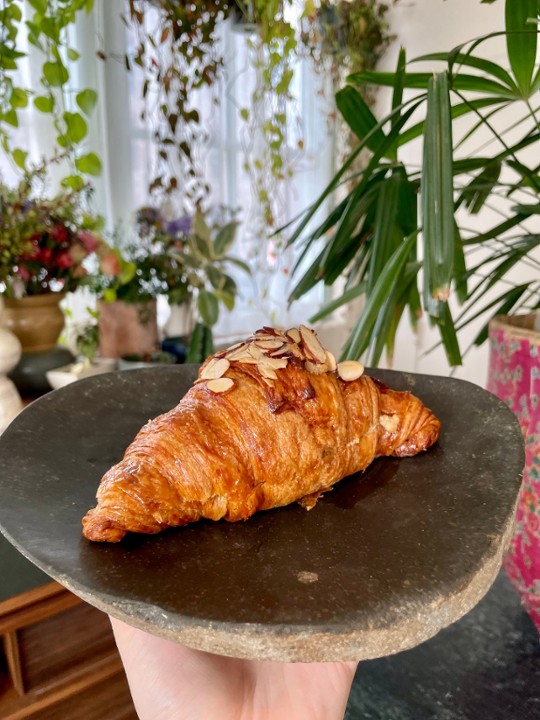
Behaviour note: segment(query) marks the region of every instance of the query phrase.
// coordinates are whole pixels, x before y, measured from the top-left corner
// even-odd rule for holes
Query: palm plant
[[[539,0],[505,0],[505,29],[465,43],[448,52],[433,53],[408,62],[402,49],[395,72],[361,72],[348,77],[348,85],[337,93],[337,106],[360,142],[322,194],[302,216],[289,241],[303,245],[296,268],[297,280],[290,299],[297,299],[319,282],[330,285],[345,276],[345,291],[312,318],[313,323],[364,293],[366,303],[343,349],[343,357],[356,358],[367,352],[371,363],[378,364],[385,350],[392,357],[397,328],[406,309],[414,327],[422,310],[438,330],[451,366],[463,362],[458,333],[471,321],[485,320],[473,342],[479,346],[487,337],[487,324],[493,315],[540,308],[540,265],[533,253],[540,243],[540,234],[531,230],[540,212],[540,135],[538,93],[540,86],[540,68],[537,62]],[[359,93],[367,84],[392,87],[391,112],[378,121]],[[401,160],[404,147],[423,136],[423,156],[421,168]],[[487,41],[503,37],[507,53],[501,65],[483,55]],[[313,231],[304,232],[325,202],[338,195],[335,207]],[[474,229],[476,216],[495,211],[503,216],[481,231]],[[353,162],[360,152],[368,150],[370,155],[362,170],[352,172]],[[419,62],[437,64],[436,72],[411,72],[410,66]],[[298,276],[308,251],[319,248],[314,262]],[[519,266],[523,281],[516,283],[507,277],[510,271]],[[470,118],[465,131],[462,118]]]

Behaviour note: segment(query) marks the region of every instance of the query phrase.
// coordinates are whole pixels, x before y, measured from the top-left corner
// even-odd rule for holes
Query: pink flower
[[[99,248],[100,242],[98,238],[90,232],[85,230],[77,232],[77,238],[88,254],[95,252]]]
[[[100,265],[103,273],[107,275],[115,277],[121,274],[121,265],[119,259],[115,253],[111,251],[101,257]]]

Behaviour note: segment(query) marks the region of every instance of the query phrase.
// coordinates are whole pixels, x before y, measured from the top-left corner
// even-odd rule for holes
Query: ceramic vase
[[[0,434],[6,428],[14,417],[19,413],[22,408],[22,402],[13,382],[7,377],[7,373],[11,371],[17,364],[21,356],[21,346],[19,341],[15,335],[7,329],[0,327]]]
[[[519,419],[525,442],[525,466],[522,486],[517,509],[515,530],[505,562],[505,567],[510,578],[520,595],[522,602],[540,631],[540,595],[538,591],[540,584],[540,314],[535,314],[496,317],[489,326],[490,358],[487,389],[507,403]]]
[[[42,295],[26,296],[19,299],[4,299],[4,309],[3,324],[16,335],[21,344],[23,353],[38,353],[47,352],[54,349],[64,326],[64,317],[60,304],[64,297],[64,293],[47,293]]]
[[[193,309],[191,302],[179,304],[170,304],[170,314],[163,328],[165,333],[165,337],[169,338],[188,337],[193,331],[195,323],[195,319]]]

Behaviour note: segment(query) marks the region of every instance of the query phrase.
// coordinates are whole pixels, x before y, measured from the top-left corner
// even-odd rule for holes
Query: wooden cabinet
[[[0,719],[5,720],[72,720],[137,720],[126,679],[107,616],[78,598],[55,582],[47,582],[0,601]]]

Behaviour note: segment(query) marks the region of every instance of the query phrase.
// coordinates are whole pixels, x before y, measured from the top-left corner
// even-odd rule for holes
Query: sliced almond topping
[[[285,358],[276,358],[268,356],[260,360],[262,365],[270,367],[274,369],[281,369],[286,368],[288,364],[288,360]]]
[[[258,369],[262,377],[268,379],[277,380],[277,375],[274,369],[270,367],[265,364],[259,364]]]
[[[201,373],[201,379],[206,380],[221,378],[230,366],[229,360],[225,358],[215,359],[217,358],[212,358],[204,368]]]
[[[277,338],[265,339],[267,338],[261,339],[258,338],[254,341],[256,346],[264,350],[273,350],[282,347],[283,343],[281,339]]]
[[[234,362],[242,364],[258,365],[260,361],[260,359],[254,357],[248,353],[246,352],[244,355],[235,359]]]
[[[289,339],[296,343],[300,343],[301,341],[301,336],[299,330],[296,328],[290,328],[290,329],[286,331],[286,335],[287,335]]]
[[[243,342],[238,342],[225,349],[225,352],[227,355],[232,352],[233,352],[241,347],[246,343]]]
[[[315,333],[310,329],[301,324],[299,329],[304,349],[307,355],[309,355],[311,360],[321,363],[325,363],[326,359],[326,354],[325,350],[319,341]]]
[[[300,347],[300,346],[293,342],[289,347],[289,350],[292,355],[297,358],[303,361],[305,361],[306,358],[304,353]]]
[[[255,333],[256,336],[263,335],[268,335],[274,337],[279,333],[279,330],[273,327],[267,326],[263,326],[262,328],[258,329]]]
[[[241,343],[236,349],[227,351],[226,356],[230,361],[236,360],[239,357],[247,353],[247,349],[248,347],[247,343]]]
[[[341,362],[337,365],[337,371],[340,378],[345,381],[352,381],[358,379],[363,374],[364,370],[364,366],[359,362],[352,360],[349,360]]]
[[[247,351],[252,358],[258,359],[257,360],[261,358],[263,354],[260,348],[259,348],[254,344],[253,343],[248,346]]]
[[[234,387],[234,383],[233,379],[225,377],[221,377],[216,379],[212,379],[207,382],[207,388],[216,394],[228,392],[230,390]]]
[[[325,373],[328,369],[326,364],[321,364],[310,362],[309,360],[305,362],[305,369],[309,372],[313,374],[318,375]]]
[[[291,353],[291,348],[290,344],[286,343],[279,348],[279,349],[275,350],[270,353],[270,357],[277,358],[275,357],[280,357],[286,355],[290,355]]]
[[[331,372],[335,371],[337,366],[336,360],[334,356],[331,351],[327,350],[325,350],[326,356],[326,363],[328,371]]]

